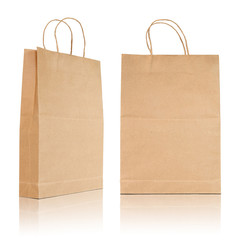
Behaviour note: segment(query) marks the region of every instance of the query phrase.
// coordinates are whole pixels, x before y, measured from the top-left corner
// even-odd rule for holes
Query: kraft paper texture
[[[220,193],[220,107],[219,84],[219,56],[183,55],[131,55],[123,54],[122,60],[121,105],[121,194],[170,193]]]
[[[103,121],[102,98],[100,66],[99,61],[46,50],[38,47],[37,50],[24,50],[24,57],[21,116],[20,133],[20,196],[25,197],[42,198],[102,188],[103,132]]]

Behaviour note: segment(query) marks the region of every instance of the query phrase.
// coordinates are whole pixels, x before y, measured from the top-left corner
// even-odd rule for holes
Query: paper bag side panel
[[[36,50],[25,50],[24,53],[23,78],[22,83],[22,92],[21,109],[20,132],[20,180],[19,193],[20,197],[27,197],[38,198],[38,133],[38,107],[37,84],[37,54]]]
[[[103,156],[103,118],[100,67],[100,63],[96,61],[49,51],[38,48],[38,68],[39,112],[39,127],[40,131],[39,136],[40,142],[39,147],[39,156],[40,160],[39,171],[39,194],[40,198],[84,191],[102,188]]]

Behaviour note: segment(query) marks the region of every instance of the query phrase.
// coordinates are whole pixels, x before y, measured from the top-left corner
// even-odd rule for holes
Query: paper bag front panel
[[[136,55],[122,55],[122,81],[121,104],[121,193],[220,193],[220,123],[219,66],[218,56],[172,56],[156,55],[152,56]]]
[[[40,195],[62,194],[87,190],[102,188],[103,132],[102,98],[101,89],[101,85],[100,62],[94,60],[53,52],[38,48],[37,52],[38,62],[38,82],[39,104],[39,169]]]

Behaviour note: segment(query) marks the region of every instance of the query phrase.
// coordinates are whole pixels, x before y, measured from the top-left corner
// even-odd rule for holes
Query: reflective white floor
[[[75,231],[86,232],[96,232],[102,230],[102,190],[92,191],[68,195],[57,197],[49,198],[38,200],[34,199],[22,198],[19,199],[19,221],[20,233],[31,233],[35,232],[42,233],[50,233]]]
[[[221,201],[221,195],[140,195],[121,195],[121,232],[165,232],[163,231],[170,232],[174,230],[176,232],[187,232],[189,233],[198,231],[205,232],[216,232],[220,231]]]
[[[120,233],[162,233],[166,232],[183,233],[206,233],[210,232],[217,233],[220,231],[221,201],[221,195],[120,195]],[[103,231],[103,194],[102,190],[86,192],[39,200],[24,198],[19,199],[19,208],[20,220],[19,218],[20,233],[60,233],[78,232],[85,233],[97,233]],[[105,230],[109,229],[109,224],[111,223],[119,226],[119,222],[115,218],[119,219],[119,215],[111,209],[111,206],[105,205],[105,216],[110,216],[111,219],[105,219],[106,226]],[[109,211],[114,214],[108,215]]]

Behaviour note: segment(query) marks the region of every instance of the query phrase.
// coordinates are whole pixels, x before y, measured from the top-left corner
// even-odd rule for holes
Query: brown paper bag
[[[189,55],[187,43],[185,36],[185,46],[180,35],[174,27],[166,22],[174,22],[160,19],[153,22],[147,30],[146,37],[150,55],[122,55],[121,112],[121,194],[136,193],[220,193],[220,107],[219,84],[219,57],[215,55]],[[185,55],[152,55],[152,46],[150,36],[150,27],[155,24],[166,24],[173,28],[178,34],[183,44]]]
[[[84,46],[83,57],[72,56],[72,49],[70,55],[46,50],[44,44],[44,49],[40,48],[36,50],[24,50],[24,57],[20,132],[20,196],[24,197],[41,198],[89,190],[102,188],[103,133],[103,118],[101,84],[100,66],[100,62],[92,59],[85,58],[85,39],[83,29]],[[56,36],[56,26],[55,31]]]

